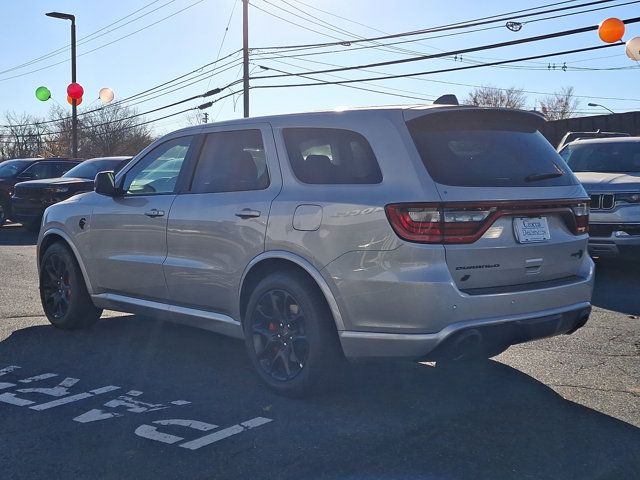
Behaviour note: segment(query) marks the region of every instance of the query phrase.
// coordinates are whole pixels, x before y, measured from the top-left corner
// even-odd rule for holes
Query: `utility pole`
[[[243,90],[244,112],[244,116],[245,118],[249,117],[249,62],[248,39],[248,8],[249,0],[243,0]]]
[[[204,124],[208,123],[208,116],[209,116],[208,112],[205,112],[203,115],[203,122]]]

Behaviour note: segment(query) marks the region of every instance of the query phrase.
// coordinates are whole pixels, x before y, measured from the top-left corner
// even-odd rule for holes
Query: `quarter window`
[[[192,136],[170,140],[156,147],[131,168],[126,174],[123,189],[127,195],[145,195],[173,193],[183,164],[191,144]]]
[[[367,140],[359,133],[348,130],[324,128],[285,128],[283,133],[288,155],[294,174],[301,182],[311,184],[373,184],[382,182],[382,175],[376,158]]]
[[[247,130],[229,131],[212,133],[207,135],[196,168],[192,185],[192,191],[196,193],[206,193],[257,190],[268,188],[269,180],[263,141],[260,129]]]

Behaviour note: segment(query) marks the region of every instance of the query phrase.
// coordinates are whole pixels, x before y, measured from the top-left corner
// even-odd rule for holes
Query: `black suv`
[[[11,198],[15,184],[22,181],[42,179],[59,177],[78,164],[78,161],[65,158],[53,157],[51,158],[34,158],[12,159],[0,163],[0,227],[4,224],[7,219],[12,219],[12,211]]]
[[[40,222],[45,209],[51,205],[78,194],[94,190],[94,180],[97,173],[103,171],[112,171],[117,172],[133,158],[119,155],[118,157],[105,157],[86,160],[72,168],[59,178],[42,179],[16,183],[11,201],[12,209],[12,219],[31,229],[39,228]]]

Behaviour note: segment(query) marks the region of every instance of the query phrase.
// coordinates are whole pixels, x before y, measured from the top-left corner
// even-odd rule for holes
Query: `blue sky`
[[[67,107],[65,90],[70,79],[69,42],[69,22],[45,17],[45,12],[54,10],[76,14],[78,41],[141,8],[139,12],[78,45],[78,80],[86,89],[83,106],[98,107],[97,92],[101,87],[110,86],[119,98],[125,98],[207,64],[242,47],[242,6],[240,0],[114,0],[107,2],[71,0],[35,1],[3,2],[0,67],[0,110],[44,115],[54,101]],[[342,39],[414,30],[542,5],[552,0],[525,1],[399,0],[251,0],[255,7],[250,7],[250,44],[251,48],[334,41],[325,34]],[[533,107],[538,99],[565,86],[573,86],[581,99],[581,112],[600,114],[603,110],[586,106],[589,101],[603,104],[616,111],[640,110],[639,67],[625,56],[623,46],[519,64],[517,69],[492,67],[356,85],[365,88],[430,99],[449,92],[464,98],[473,85],[515,86],[534,93],[528,93],[528,107]],[[251,91],[251,115],[259,115],[350,106],[427,102],[339,86],[260,89]],[[421,41],[397,45],[405,49],[428,54],[593,25],[608,17],[628,18],[640,15],[640,2],[606,10],[525,24],[517,34],[501,26],[488,30],[441,38],[410,37]],[[252,57],[253,75],[268,75],[258,65],[289,71],[329,67],[312,61],[347,66],[403,58],[411,54],[369,48],[357,50],[352,47],[334,47],[335,53],[295,58],[272,58],[260,49]],[[519,57],[602,44],[594,32],[463,56],[463,60],[486,61]],[[240,79],[241,71],[233,62],[233,67],[219,74],[200,76],[203,81],[168,94],[147,97],[135,107],[141,113]],[[452,59],[437,59],[373,69],[386,75],[462,66]],[[242,100],[240,95],[219,102],[208,110],[211,121],[242,117]],[[186,124],[182,115],[153,124],[156,134],[165,133]],[[344,32],[336,32],[290,15],[285,9],[309,19],[305,12]],[[45,104],[35,99],[34,90],[42,84],[51,89],[54,98]],[[203,100],[148,115],[147,120],[199,104]],[[282,80],[256,81],[254,85],[307,82],[294,77]],[[628,25],[624,40],[640,35],[640,23]],[[355,71],[335,74],[345,78],[359,78],[375,74]],[[61,48],[60,53],[24,67],[14,68]],[[306,27],[295,26],[262,11],[258,7]],[[350,20],[345,20],[308,7],[305,3]],[[582,70],[633,66],[623,70]],[[231,17],[227,34],[221,49],[225,28]],[[239,54],[219,64],[239,60]],[[549,63],[557,65],[556,70],[547,69]],[[628,3],[618,0],[607,5]],[[559,69],[566,62],[568,71]]]

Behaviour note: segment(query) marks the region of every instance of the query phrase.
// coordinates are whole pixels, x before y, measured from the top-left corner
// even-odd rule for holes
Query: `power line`
[[[152,23],[138,29],[128,34],[113,40],[109,42],[77,55],[79,57],[86,55],[111,45],[122,40],[132,36],[175,16],[196,5],[206,0],[197,0],[197,1],[175,12]],[[0,82],[24,76],[50,68],[67,62],[70,60],[63,60],[34,70],[4,78],[0,78]]]
[[[184,103],[191,101],[197,98],[202,98],[213,95],[222,91],[227,88],[241,82],[240,80],[221,88],[209,91],[204,94],[195,96],[145,112],[139,113],[110,122],[104,122],[100,124],[91,125],[91,129],[104,126],[123,121],[128,120],[152,113]],[[127,126],[120,129],[112,130],[111,132],[119,131],[137,127],[152,123],[194,110],[203,110],[222,100],[234,95],[237,92],[231,92],[208,102],[197,106],[188,108],[178,112],[171,113],[161,117]],[[68,130],[62,130],[57,132],[44,132],[36,134],[25,134],[27,135],[16,134],[10,135],[13,137],[40,137],[48,135],[57,135],[68,132]],[[14,142],[1,141],[0,143],[12,143]],[[61,121],[65,119],[59,119],[56,121]],[[84,129],[81,126],[80,130]]]
[[[573,35],[587,32],[597,30],[599,26],[590,26],[558,32],[491,44],[428,55],[423,55],[410,58],[385,61],[347,67],[319,70],[312,72],[317,74],[337,72],[367,68],[394,65],[413,62],[439,58],[452,55],[461,55],[474,52],[517,45]],[[513,63],[510,61],[501,61],[497,62],[491,62],[482,64],[482,66],[497,65],[508,63]],[[640,22],[640,17],[623,20],[626,24],[630,24]],[[276,78],[286,76],[282,74],[268,76],[254,77],[256,79]],[[558,54],[531,57],[524,59],[535,58],[545,58],[548,56],[555,56]],[[574,53],[580,51],[589,51],[590,49],[584,50],[575,50],[569,51]],[[610,46],[621,45],[617,43],[615,44],[609,44],[603,46]]]
[[[297,11],[306,16],[304,17],[294,11],[289,10],[268,0],[263,0],[264,2],[289,14],[297,18],[342,34],[352,35],[360,39],[366,40],[366,37],[361,36],[348,31],[323,20],[305,11],[285,0],[280,0],[285,4]],[[424,52],[398,47],[393,44],[387,44],[372,40],[372,44],[361,48],[371,48],[383,51],[395,51],[407,55],[422,55]],[[576,12],[572,12],[533,20],[524,23],[531,23],[556,18],[587,13],[594,11],[618,7],[640,2],[636,1],[629,2],[615,5],[609,5],[602,7]],[[456,33],[455,35],[471,33],[475,31],[467,31]],[[432,49],[445,51],[425,44],[422,44]],[[377,29],[372,29],[388,35],[393,35],[389,33],[381,31]],[[503,28],[503,24],[490,28]],[[418,43],[415,39],[408,42]],[[499,60],[494,58],[488,60]],[[449,58],[451,61],[456,59]],[[362,25],[359,22],[354,22]],[[571,8],[577,8],[578,6]]]
[[[368,88],[349,85],[338,84],[339,86],[351,88],[375,93],[398,97],[425,101],[432,101],[436,99],[423,96],[415,96],[420,95],[415,92],[403,91],[415,95],[408,95],[389,92]],[[331,84],[327,81],[302,74],[289,72],[277,69],[269,66],[267,70],[271,70],[312,80],[316,82],[316,85]],[[339,77],[335,75],[329,75],[335,78],[340,78],[344,79],[344,77]],[[404,90],[395,89],[391,88],[392,90],[404,91]],[[279,61],[279,63],[285,63],[287,62]],[[362,83],[367,84],[364,80]],[[389,88],[391,87],[380,87],[383,88]],[[290,64],[288,65],[295,66]]]
[[[92,113],[105,109],[111,108],[112,106],[119,105],[144,96],[154,95],[163,87],[168,86],[170,88],[181,83],[177,81],[182,79],[195,73],[200,72],[205,68],[212,65],[217,62],[210,62],[186,73],[137,93],[130,96],[107,105],[79,113],[78,116],[86,115]],[[56,122],[60,120],[64,120],[71,119],[71,116],[56,120],[47,120],[40,122],[36,122],[32,124],[6,125],[0,125],[0,128],[5,127],[19,127],[33,125],[42,125]],[[237,64],[237,61],[233,61],[219,67],[215,67],[211,70],[203,72],[185,81],[189,81],[200,76],[209,74],[225,67],[232,63]],[[237,54],[241,50],[236,50],[217,61],[223,61]],[[167,92],[159,96],[172,92]],[[191,84],[184,86],[185,88]]]
[[[6,73],[34,64],[63,52],[70,48],[70,43],[62,47],[42,55],[36,58],[19,65],[0,71],[0,75]],[[117,24],[154,4],[159,2],[161,0],[154,0],[133,12],[90,34],[79,39],[77,44],[79,45],[93,39],[96,34],[105,30],[112,26]],[[171,1],[145,14],[148,15],[176,0],[171,0]],[[141,18],[143,17],[141,16],[134,20]]]
[[[476,88],[481,88],[485,86],[483,85],[472,84],[440,80],[429,79],[417,77],[408,77],[408,79],[418,81],[434,83],[440,84],[460,86]],[[579,95],[575,94],[574,97],[579,98],[605,100],[627,101],[640,102],[640,99],[625,98],[617,97],[606,97],[590,95]],[[336,67],[342,67],[344,66],[333,63],[325,62],[303,58],[297,60]],[[526,90],[522,90],[524,93],[540,95],[553,95],[555,92],[545,92]],[[380,70],[360,69],[360,71],[377,74],[383,74]],[[288,65],[300,68],[302,68],[308,72],[313,70],[288,63]],[[506,91],[506,88],[494,87],[492,85],[491,89]],[[272,61],[276,61],[282,63],[287,63],[285,61],[272,59]],[[410,93],[414,93],[416,92],[404,91]]]
[[[478,19],[435,27],[374,37],[352,40],[348,40],[350,44],[356,43],[369,42],[376,40],[383,40],[409,36],[422,35],[420,34],[445,31],[494,23],[517,18],[523,18],[561,11],[589,6],[598,4],[609,3],[615,0],[597,0],[577,5],[545,10],[517,16],[515,14],[546,7],[550,5],[531,8]],[[338,42],[308,44],[265,47],[260,47],[259,50],[276,50],[296,48],[314,48],[332,46],[344,45],[346,41],[342,40]]]
[[[395,78],[402,78],[425,75],[465,70],[483,67],[537,59],[583,52],[619,46],[621,44],[607,44],[596,46],[564,51],[506,60],[470,65],[454,68],[399,74],[348,80],[325,82],[325,84],[335,85],[340,84],[355,83],[365,81],[372,81],[385,80]],[[317,85],[312,83],[302,83],[298,84],[289,84],[267,85],[254,86],[253,88],[274,88],[295,87],[312,86]],[[290,75],[279,74],[271,76],[260,76],[251,78],[254,80],[278,77],[292,76]],[[326,73],[319,71],[313,71],[308,74]],[[261,67],[268,71],[269,67]],[[297,74],[292,75],[297,76]]]

